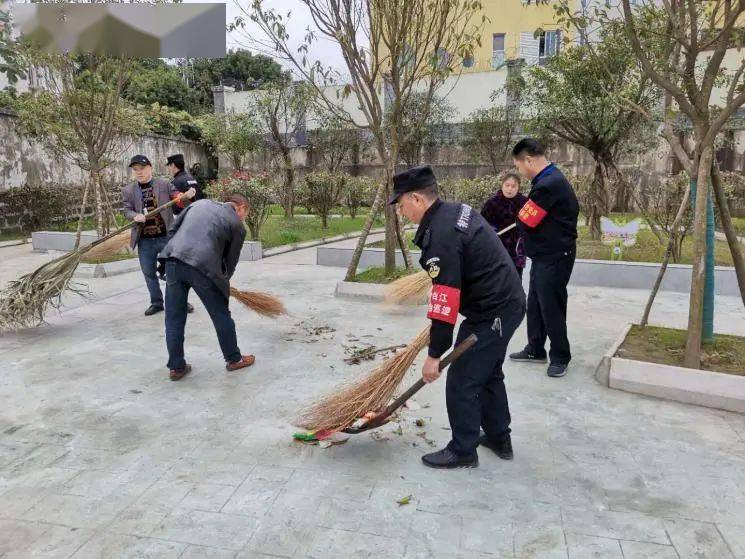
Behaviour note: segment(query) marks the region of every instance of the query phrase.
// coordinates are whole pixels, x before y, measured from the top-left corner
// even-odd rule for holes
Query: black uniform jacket
[[[196,191],[196,195],[192,200],[192,202],[204,198],[204,194],[198,184],[198,182],[191,174],[184,170],[180,170],[173,178],[172,183],[178,191],[184,193],[193,187]],[[181,208],[177,207],[174,207],[174,214],[177,215],[181,212]]]
[[[562,172],[551,163],[532,180],[532,187],[528,197],[528,201],[518,213],[518,224],[523,236],[526,255],[534,260],[551,260],[574,252],[576,248],[577,230],[577,220],[579,212],[579,206],[574,190]]]
[[[433,284],[427,317],[432,320],[429,355],[438,358],[451,346],[454,327],[459,313],[472,322],[493,321],[505,306],[516,301],[525,301],[525,295],[516,269],[509,255],[494,231],[480,214],[467,205],[437,200],[426,212],[418,228],[414,242],[423,251],[419,263],[430,274]]]

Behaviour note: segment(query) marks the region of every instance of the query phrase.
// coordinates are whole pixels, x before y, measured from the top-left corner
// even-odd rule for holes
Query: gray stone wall
[[[79,167],[67,161],[55,159],[39,144],[19,135],[15,127],[16,117],[10,112],[0,110],[0,191],[26,184],[52,184],[62,186],[79,186],[84,183],[84,174]],[[128,140],[117,147],[118,161],[106,171],[106,181],[112,184],[124,184],[129,178],[128,162],[131,155],[144,154],[153,162],[155,175],[167,175],[165,164],[167,156],[176,153],[183,153],[188,167],[198,162],[207,169],[207,159],[204,149],[199,143],[183,139],[160,136],[144,135]]]

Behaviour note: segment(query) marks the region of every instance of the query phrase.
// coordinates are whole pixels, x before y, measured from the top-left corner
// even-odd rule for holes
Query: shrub
[[[80,189],[50,185],[35,185],[27,184],[20,187],[11,188],[0,194],[0,215],[4,216],[9,223],[16,222],[21,230],[25,233],[52,228],[55,224],[67,222],[78,217],[82,193]]]
[[[343,199],[344,204],[349,211],[352,218],[355,218],[360,208],[364,206],[371,206],[378,184],[373,178],[365,176],[351,176],[347,178],[346,187],[344,190]]]
[[[446,179],[439,184],[441,197],[446,200],[462,202],[471,206],[476,210],[480,210],[486,200],[494,194],[500,187],[500,182],[499,178],[491,175],[474,178],[450,178]]]
[[[327,224],[328,216],[333,208],[341,201],[349,176],[343,173],[330,173],[326,171],[316,171],[305,176],[303,184],[300,188],[299,197],[303,205],[310,209],[320,217],[322,222],[322,227],[326,230]]]
[[[211,182],[207,185],[206,194],[211,198],[225,201],[233,193],[240,193],[247,198],[251,206],[246,221],[252,240],[259,240],[260,232],[270,213],[270,207],[273,202],[275,190],[274,186],[266,173],[252,175],[246,171],[238,170],[227,176]]]

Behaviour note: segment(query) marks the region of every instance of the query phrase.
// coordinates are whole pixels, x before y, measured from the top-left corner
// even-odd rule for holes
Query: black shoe
[[[493,451],[500,458],[504,460],[512,460],[514,456],[509,433],[498,442],[493,442],[484,434],[479,439],[478,444],[486,447]]]
[[[439,451],[422,456],[422,460],[425,465],[432,468],[443,469],[466,468],[474,468],[478,467],[478,456],[475,452],[472,457],[461,457],[452,452],[447,447]]]
[[[155,314],[164,310],[164,307],[161,305],[153,305],[151,304],[145,312],[145,316],[150,316]]]
[[[530,353],[525,349],[515,353],[513,353],[509,356],[512,361],[521,362],[525,362],[546,363],[547,359],[545,355],[542,357],[538,357]]]
[[[187,313],[192,313],[194,312],[194,308],[191,304],[187,302]]]
[[[547,374],[549,377],[556,378],[562,377],[566,375],[568,364],[563,364],[551,363],[547,370]]]

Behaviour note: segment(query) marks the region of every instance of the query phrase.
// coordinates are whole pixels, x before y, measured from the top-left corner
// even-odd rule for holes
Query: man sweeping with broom
[[[397,204],[399,213],[419,225],[414,242],[422,249],[420,263],[432,280],[428,317],[432,320],[428,355],[421,371],[425,382],[433,382],[440,377],[440,358],[452,344],[454,328],[459,313],[465,316],[457,337],[458,344],[474,332],[478,338],[476,344],[451,366],[447,376],[446,399],[452,439],[445,449],[421,457],[424,464],[434,468],[470,468],[478,466],[477,446],[482,443],[503,459],[511,459],[513,455],[510,434],[510,416],[502,366],[509,341],[525,315],[525,295],[518,275],[509,255],[487,222],[467,205],[442,201],[438,198],[436,179],[430,166],[419,166],[397,174],[394,178],[394,193],[388,204]],[[486,433],[480,437],[480,426]]]
[[[184,355],[184,332],[187,315],[187,299],[189,290],[193,288],[207,310],[212,320],[225,361],[227,370],[235,371],[252,365],[256,358],[252,355],[244,356],[238,348],[235,326],[229,308],[230,280],[236,268],[246,233],[243,223],[249,211],[249,202],[242,194],[231,194],[225,203],[205,199],[194,202],[186,207],[175,220],[169,231],[169,240],[158,258],[165,261],[166,288],[165,307],[166,340],[169,356],[168,365],[172,382],[180,380],[192,370],[192,366],[186,363]]]

